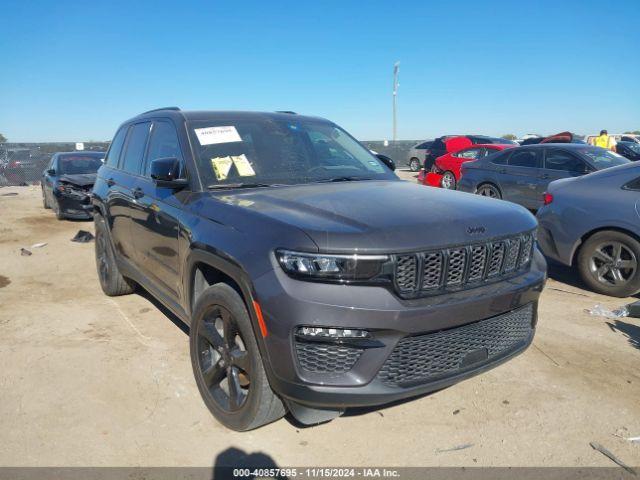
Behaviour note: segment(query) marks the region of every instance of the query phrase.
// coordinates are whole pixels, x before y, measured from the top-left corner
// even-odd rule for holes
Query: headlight
[[[385,255],[333,255],[296,252],[285,250],[276,250],[276,258],[285,272],[294,277],[310,279],[340,281],[361,281],[371,279],[381,274],[384,264],[388,261],[389,257]]]

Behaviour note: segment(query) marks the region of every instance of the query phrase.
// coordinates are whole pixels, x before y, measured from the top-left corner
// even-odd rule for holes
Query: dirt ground
[[[489,372],[442,391],[402,404],[375,410],[352,412],[328,424],[299,429],[285,419],[252,432],[234,433],[220,426],[204,407],[192,377],[186,332],[142,293],[111,299],[102,294],[96,276],[92,243],[80,244],[69,241],[79,229],[94,231],[92,222],[60,221],[42,207],[39,187],[2,187],[0,195],[0,466],[207,466],[238,461],[244,455],[264,454],[279,466],[614,466],[610,460],[590,447],[589,442],[600,443],[629,465],[640,465],[640,446],[622,438],[640,436],[640,319],[625,318],[616,321],[587,315],[584,310],[600,303],[613,309],[626,301],[605,297],[581,289],[572,272],[555,266],[541,299],[539,325],[533,346],[517,358]],[[21,256],[21,246],[33,251],[31,256]],[[48,242],[43,248],[30,248],[40,242]]]

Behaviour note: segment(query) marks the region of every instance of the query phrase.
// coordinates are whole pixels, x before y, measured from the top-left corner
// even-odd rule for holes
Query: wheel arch
[[[183,279],[185,296],[185,310],[190,323],[193,309],[199,295],[207,288],[218,283],[225,283],[236,291],[245,305],[250,319],[255,339],[263,359],[263,364],[269,378],[273,378],[273,373],[268,360],[268,352],[264,343],[265,339],[261,327],[262,318],[258,318],[258,313],[256,309],[256,296],[253,284],[248,273],[233,259],[224,255],[196,248],[191,250],[186,262]]]
[[[640,236],[632,231],[623,227],[617,226],[602,226],[597,228],[596,228],[589,231],[580,237],[576,243],[574,244],[571,256],[571,266],[576,265],[578,256],[581,248],[587,240],[597,233],[608,231],[616,232],[620,233],[625,234],[633,238],[640,243]]]
[[[185,304],[185,311],[190,319],[195,304],[200,294],[207,288],[218,283],[225,283],[236,291],[244,303],[250,318],[255,336],[262,351],[262,342],[263,336],[261,328],[262,318],[258,318],[258,313],[256,309],[256,293],[249,275],[238,262],[228,256],[200,249],[194,249],[190,252],[185,266],[183,283]]]

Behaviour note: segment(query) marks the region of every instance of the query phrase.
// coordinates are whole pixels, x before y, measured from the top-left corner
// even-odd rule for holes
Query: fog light
[[[324,339],[359,339],[370,338],[369,332],[365,330],[332,328],[318,327],[304,326],[298,328],[297,333],[300,336],[311,338]]]

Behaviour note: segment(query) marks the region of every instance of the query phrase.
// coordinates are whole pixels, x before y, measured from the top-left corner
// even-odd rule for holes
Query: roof
[[[295,118],[298,119],[310,119],[328,122],[328,120],[318,117],[303,116],[289,111],[266,112],[250,111],[221,111],[205,110],[185,111],[175,107],[168,107],[148,111],[140,114],[132,119],[154,118],[159,116],[171,118],[180,118],[193,121],[204,120],[210,120],[218,118],[241,120],[241,119],[260,118],[287,119]]]
[[[570,149],[591,148],[600,148],[584,143],[542,143],[538,144],[523,145],[518,148],[534,148],[554,147],[558,147]]]
[[[79,155],[77,154],[87,155],[104,156],[106,152],[104,151],[99,151],[81,150],[77,150],[79,151],[63,152],[56,152],[55,155]]]

